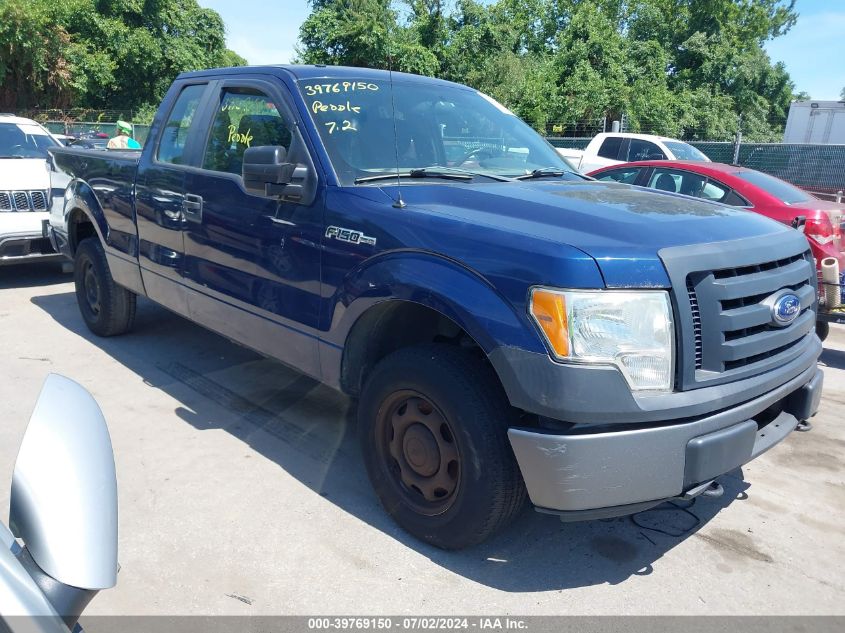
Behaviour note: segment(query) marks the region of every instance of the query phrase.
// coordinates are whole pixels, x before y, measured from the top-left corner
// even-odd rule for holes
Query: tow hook
[[[722,485],[716,481],[712,481],[708,486],[701,494],[708,497],[714,498],[718,498],[724,496],[724,489]]]
[[[810,431],[813,427],[812,423],[806,420],[800,422],[796,425],[795,430],[799,432],[806,432]]]
[[[713,498],[721,497],[724,493],[724,489],[721,484],[713,480],[712,481],[701,484],[689,490],[678,498],[679,499],[689,501],[701,495]]]

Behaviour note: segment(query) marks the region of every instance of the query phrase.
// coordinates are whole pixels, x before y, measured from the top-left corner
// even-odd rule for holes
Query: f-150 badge
[[[376,237],[366,236],[360,231],[334,226],[329,226],[326,230],[325,237],[330,238],[353,244],[376,245]]]

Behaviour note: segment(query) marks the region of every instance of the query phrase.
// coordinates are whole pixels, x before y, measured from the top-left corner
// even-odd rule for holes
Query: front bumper
[[[29,262],[35,262],[59,259],[63,256],[55,250],[49,238],[40,231],[36,233],[16,233],[0,235],[0,265],[5,265]]]
[[[701,485],[755,458],[785,438],[799,422],[815,414],[820,401],[823,375],[814,363],[783,384],[741,404],[699,417],[679,422],[597,426],[579,425],[564,433],[526,428],[511,428],[508,434],[531,499],[538,510],[559,514],[565,520],[581,520],[629,514],[692,491],[703,489]]]
[[[52,244],[49,238],[47,229],[49,216],[47,212],[2,212],[0,216],[0,265],[51,260],[61,257]]]

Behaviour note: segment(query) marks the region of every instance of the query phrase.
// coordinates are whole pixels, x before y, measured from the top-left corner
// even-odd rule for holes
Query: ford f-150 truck
[[[526,493],[537,509],[571,520],[625,515],[679,497],[719,491],[714,479],[765,452],[816,412],[821,394],[820,342],[815,334],[816,278],[807,242],[800,233],[769,219],[706,201],[591,180],[571,172],[551,146],[501,104],[471,88],[435,79],[366,69],[316,66],[265,66],[180,74],[162,102],[143,152],[116,152],[67,148],[52,150],[57,166],[73,178],[65,193],[64,220],[50,231],[58,248],[75,259],[75,287],[82,318],[93,332],[106,337],[130,330],[139,294],[217,332],[358,399],[358,432],[369,477],[387,512],[410,533],[442,548],[459,548],[481,541],[506,524],[523,507]]]

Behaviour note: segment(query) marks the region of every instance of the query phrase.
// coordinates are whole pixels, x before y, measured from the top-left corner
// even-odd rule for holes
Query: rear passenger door
[[[191,319],[257,350],[291,364],[312,375],[318,375],[316,336],[319,312],[320,282],[320,240],[322,233],[323,196],[319,195],[306,204],[247,194],[242,181],[243,154],[248,147],[285,146],[289,161],[314,166],[297,125],[289,92],[279,82],[240,78],[218,82],[209,103],[202,146],[195,166],[186,178],[185,195],[185,271]]]
[[[135,211],[139,242],[139,260],[145,291],[150,298],[181,314],[187,314],[187,303],[184,285],[184,233],[186,226],[183,210],[186,178],[190,165],[192,152],[198,139],[196,118],[209,94],[210,87],[208,81],[175,85],[161,106],[166,115],[157,121],[158,129],[151,130],[150,143],[155,139],[155,146],[142,154],[135,181]]]

